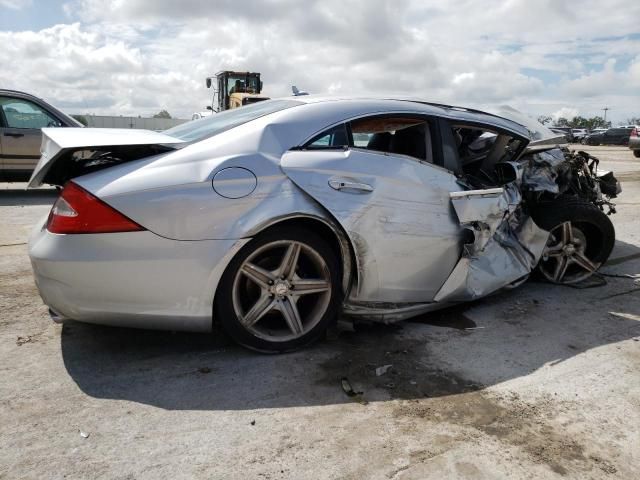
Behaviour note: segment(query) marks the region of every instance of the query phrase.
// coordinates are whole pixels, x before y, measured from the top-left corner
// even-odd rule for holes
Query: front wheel
[[[216,298],[215,309],[216,316],[227,333],[239,343],[257,351],[274,353],[294,350],[311,343],[321,337],[330,323],[335,317],[341,300],[338,261],[334,252],[324,240],[311,231],[295,228],[276,228],[257,237],[247,244],[233,259],[222,278]]]
[[[551,202],[545,202],[533,208],[531,213],[534,220],[540,227],[550,232],[549,238],[537,270],[550,282],[561,284],[574,284],[589,278],[609,257],[615,242],[615,230],[608,216],[591,203],[572,196],[563,196]]]

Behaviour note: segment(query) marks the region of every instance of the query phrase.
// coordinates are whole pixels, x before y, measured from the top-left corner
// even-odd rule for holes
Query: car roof
[[[401,110],[405,107],[409,107],[413,111],[418,111],[423,114],[439,116],[461,121],[487,123],[495,127],[513,131],[525,137],[530,137],[528,126],[521,122],[502,115],[492,113],[476,109],[435,102],[415,97],[392,95],[324,95],[315,94],[282,98],[291,98],[298,102],[309,105],[325,103],[337,103],[345,105],[367,103],[376,108],[382,107],[391,111],[396,110]]]
[[[433,113],[442,113],[447,110],[453,110],[479,113],[488,115],[497,116],[482,110],[436,102],[421,98],[416,97],[392,95],[363,95],[351,96],[329,95],[303,95],[301,96],[295,96],[295,100],[304,103],[316,103],[338,101],[372,101],[407,102],[407,103],[424,105],[426,110],[433,111]]]

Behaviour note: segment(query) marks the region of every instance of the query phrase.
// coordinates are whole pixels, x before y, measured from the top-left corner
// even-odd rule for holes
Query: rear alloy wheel
[[[280,352],[292,350],[308,344],[320,337],[336,314],[339,296],[338,264],[335,254],[321,238],[309,231],[289,228],[274,230],[256,238],[244,247],[231,263],[222,280],[216,303],[217,317],[227,332],[238,342],[250,348],[265,352]]]
[[[615,241],[615,231],[608,217],[593,204],[574,197],[564,196],[557,200],[539,205],[532,212],[533,219],[541,227],[551,232],[537,270],[550,282],[561,284],[574,284],[587,279],[608,259]]]

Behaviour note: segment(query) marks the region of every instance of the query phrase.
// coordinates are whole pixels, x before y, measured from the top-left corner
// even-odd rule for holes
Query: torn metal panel
[[[487,243],[481,252],[474,256],[465,254],[461,259],[448,279],[435,297],[435,302],[456,302],[472,300],[485,296],[528,276],[537,264],[542,254],[548,238],[549,233],[536,226],[532,219],[528,218],[514,229],[508,221],[503,222],[492,238]]]
[[[522,198],[517,185],[513,182],[501,188],[456,192],[450,194],[452,203],[461,226],[471,232],[473,241],[464,245],[462,257],[447,280],[433,299],[437,302],[455,302],[471,300],[487,295],[527,276],[535,267],[541,256],[548,238],[548,233],[536,226],[531,218],[523,215],[519,207]]]
[[[473,190],[458,192],[451,192],[450,197],[459,221],[461,225],[471,232],[475,241],[465,245],[465,251],[469,256],[481,251],[508,216],[514,212],[522,199],[516,185],[510,184],[504,187],[480,190]]]

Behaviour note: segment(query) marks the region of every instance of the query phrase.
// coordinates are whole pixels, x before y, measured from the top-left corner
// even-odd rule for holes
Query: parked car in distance
[[[64,127],[82,127],[82,124],[41,99],[27,93],[11,90],[0,89],[0,181],[27,181],[30,177],[40,158],[40,150],[42,139],[41,128]]]
[[[588,129],[582,128],[575,128],[571,130],[575,142],[579,142],[584,138],[590,133]]]
[[[589,145],[627,145],[629,141],[629,137],[631,133],[632,129],[628,127],[613,127],[615,128],[610,128],[603,132],[593,133],[585,138],[583,143]]]
[[[574,137],[572,133],[572,129],[568,127],[551,127],[550,129],[552,132],[559,133],[564,135],[567,142],[569,143],[573,143],[574,141]]]
[[[640,126],[635,126],[631,131],[628,144],[633,153],[636,158],[640,158]]]

